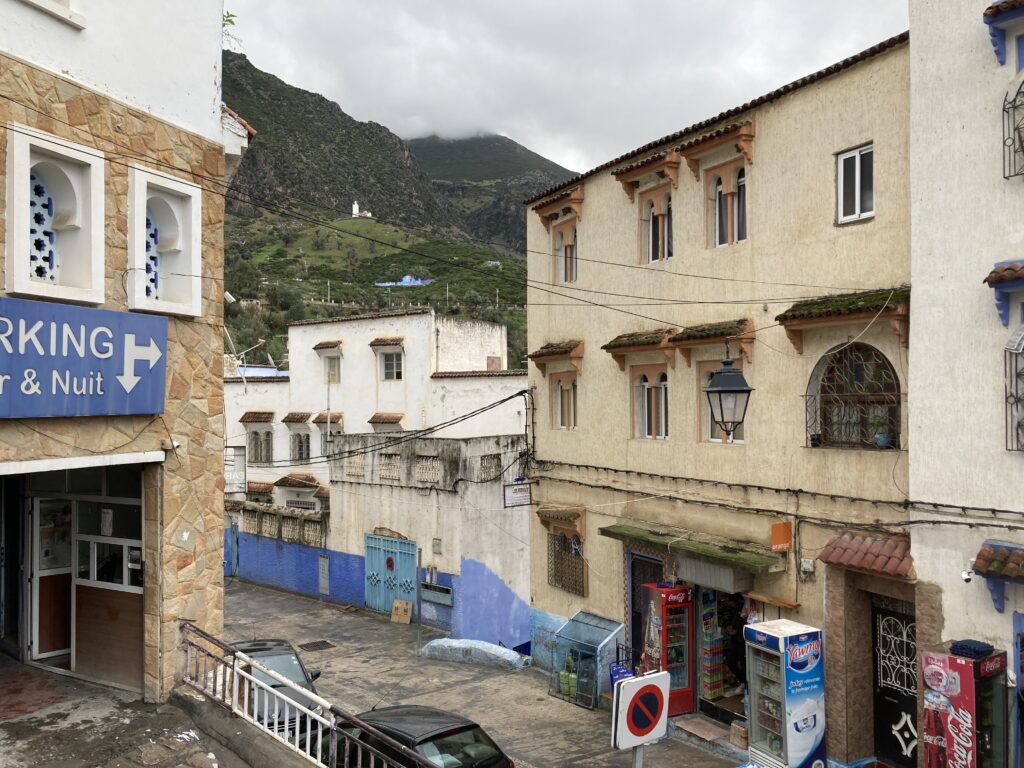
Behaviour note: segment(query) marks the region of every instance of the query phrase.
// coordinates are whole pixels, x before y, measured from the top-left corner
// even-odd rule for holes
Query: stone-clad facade
[[[0,420],[0,466],[13,461],[62,460],[71,457],[94,457],[98,464],[109,463],[110,454],[156,452],[168,448],[164,462],[144,464],[143,481],[145,586],[144,591],[144,694],[149,701],[165,699],[181,668],[179,621],[187,619],[212,633],[220,633],[223,623],[223,302],[223,197],[218,194],[226,165],[222,146],[78,84],[5,55],[0,55],[0,175],[8,172],[7,150],[14,126],[24,126],[103,153],[103,231],[105,271],[103,310],[128,311],[129,242],[129,166],[153,169],[202,187],[202,309],[199,317],[170,316],[168,323],[166,409],[157,415]],[[0,181],[0,271],[8,261],[5,249],[9,189],[5,178]]]

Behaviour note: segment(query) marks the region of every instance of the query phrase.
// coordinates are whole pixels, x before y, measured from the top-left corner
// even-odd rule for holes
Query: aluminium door
[[[648,583],[657,583],[662,581],[664,576],[664,566],[662,561],[643,556],[630,551],[630,569],[629,573],[630,583],[630,631],[629,642],[634,654],[634,663],[639,662],[639,653],[643,646],[643,584]]]
[[[378,612],[390,614],[394,600],[404,600],[413,603],[413,615],[416,619],[415,609],[417,576],[416,553],[416,541],[366,534],[365,539],[365,607]]]
[[[914,604],[875,595],[872,600],[874,697],[874,731],[876,756],[886,764],[900,768],[917,768],[917,719],[916,623],[913,614]]]
[[[72,501],[40,498],[32,500],[31,551],[31,568],[30,577],[32,628],[30,658],[39,659],[71,653],[72,583],[71,569],[72,543]]]

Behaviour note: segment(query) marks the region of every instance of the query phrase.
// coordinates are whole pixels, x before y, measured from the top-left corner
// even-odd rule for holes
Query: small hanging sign
[[[530,483],[520,482],[521,483],[506,484],[503,486],[504,492],[504,508],[523,506],[532,505],[532,487]]]

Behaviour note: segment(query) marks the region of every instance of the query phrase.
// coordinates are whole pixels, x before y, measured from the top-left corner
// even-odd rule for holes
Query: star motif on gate
[[[903,712],[900,720],[891,729],[892,733],[899,742],[904,756],[911,757],[917,745],[917,733],[911,717],[907,712]]]
[[[384,583],[388,588],[393,589],[397,586],[397,579],[392,574],[388,574],[384,579]]]
[[[402,580],[399,584],[400,589],[405,592],[410,593],[414,591],[414,585],[411,579],[406,578]]]
[[[380,577],[376,572],[372,572],[372,571],[367,574],[366,579],[371,585],[377,585],[380,581]]]

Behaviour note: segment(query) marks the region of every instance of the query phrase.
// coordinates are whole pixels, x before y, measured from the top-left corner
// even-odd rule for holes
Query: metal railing
[[[240,651],[201,630],[188,622],[182,622],[182,632],[187,655],[183,681],[312,763],[337,768],[437,768],[434,763],[412,751],[365,722],[309,690],[299,686]]]

